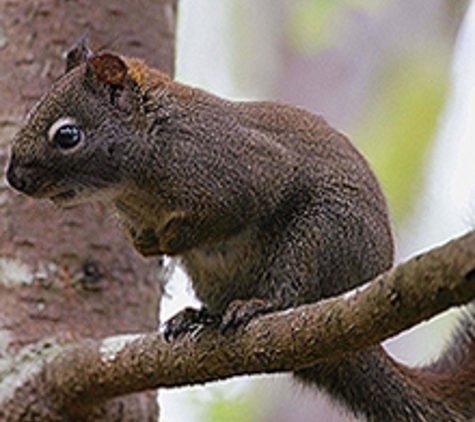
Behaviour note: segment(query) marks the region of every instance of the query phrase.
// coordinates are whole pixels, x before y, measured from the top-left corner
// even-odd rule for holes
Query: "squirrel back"
[[[7,177],[13,188],[36,198],[47,198],[63,206],[98,199],[110,203],[116,211],[123,227],[138,251],[145,256],[165,254],[179,257],[204,308],[198,315],[208,314],[229,322],[229,310],[246,303],[269,312],[319,300],[343,292],[372,279],[393,264],[393,242],[386,203],[378,183],[367,163],[346,138],[327,124],[323,118],[296,107],[270,102],[232,102],[178,83],[139,60],[108,53],[96,54],[77,50],[69,56],[67,71],[38,104],[14,139]],[[391,360],[380,347],[376,347],[333,361],[325,361],[296,373],[298,377],[327,391],[356,413],[364,414],[369,421],[468,421],[474,413],[470,403],[474,395],[470,388],[472,366],[471,335],[460,335],[451,348],[437,363],[427,368],[411,370]],[[188,325],[182,317],[169,325],[178,332]],[[472,318],[468,318],[464,333],[471,333]]]

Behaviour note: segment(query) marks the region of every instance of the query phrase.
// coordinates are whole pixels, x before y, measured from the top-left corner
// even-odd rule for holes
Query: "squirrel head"
[[[106,52],[94,54],[82,42],[67,54],[66,72],[56,81],[51,89],[38,103],[30,113],[25,123],[13,139],[7,177],[9,184],[18,191],[37,198],[48,198],[61,205],[67,205],[83,202],[97,196],[111,195],[120,183],[124,173],[122,168],[126,166],[124,151],[133,147],[132,139],[142,133],[147,119],[147,96],[150,91],[156,97],[160,91],[156,86],[168,84],[171,80],[164,74],[154,70],[154,78],[150,77],[149,70],[143,62]]]

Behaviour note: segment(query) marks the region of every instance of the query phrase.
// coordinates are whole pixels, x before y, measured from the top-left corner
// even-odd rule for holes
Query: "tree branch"
[[[203,383],[239,375],[290,371],[309,366],[318,360],[359,350],[378,343],[453,306],[465,304],[475,298],[475,231],[445,245],[416,257],[378,277],[370,283],[352,292],[317,303],[259,317],[235,332],[223,334],[212,328],[204,329],[195,339],[190,336],[168,344],[160,333],[123,337],[113,337],[100,342],[81,343],[60,352],[46,364],[38,378],[43,385],[41,389],[58,411],[92,405],[117,396],[160,387],[172,387]]]

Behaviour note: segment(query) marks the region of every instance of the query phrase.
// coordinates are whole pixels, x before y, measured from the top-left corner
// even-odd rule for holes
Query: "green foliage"
[[[344,12],[363,8],[366,12],[371,11],[376,11],[386,4],[388,0],[299,0],[290,7],[288,32],[290,41],[300,52],[310,54],[322,48],[330,47],[341,35],[342,25],[335,25],[335,19]]]
[[[411,205],[422,187],[426,159],[437,129],[438,118],[445,102],[448,85],[447,69],[430,54],[413,54],[399,55],[384,69],[380,80],[376,81],[377,91],[373,93],[371,104],[365,115],[364,120],[356,131],[352,131],[353,138],[362,149],[375,170],[389,199],[392,213],[397,221],[401,221],[411,209]]]
[[[362,119],[355,130],[351,130],[352,137],[362,148],[378,174],[388,195],[393,214],[397,220],[402,220],[408,212],[421,187],[426,157],[437,128],[438,117],[445,102],[448,84],[447,71],[447,50],[434,39],[435,49],[425,48],[430,44],[400,42],[398,47],[393,45],[393,51],[383,51],[378,61],[385,64],[384,68],[373,82],[374,92],[368,91],[370,106],[360,113]],[[298,0],[291,5],[288,32],[291,43],[301,53],[314,54],[323,49],[335,47],[348,35],[345,31],[348,27],[342,19],[353,11],[381,12],[384,6],[392,5],[390,0]],[[407,52],[401,53],[401,45],[405,46],[402,50]]]
[[[194,406],[199,414],[199,420],[203,422],[250,422],[258,420],[258,410],[254,392],[248,389],[238,388],[223,389],[216,385],[216,388],[208,387],[206,397],[201,394],[190,397]]]

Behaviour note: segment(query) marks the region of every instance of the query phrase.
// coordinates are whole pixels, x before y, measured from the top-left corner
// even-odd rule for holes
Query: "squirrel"
[[[379,184],[365,159],[346,138],[321,117],[297,107],[274,102],[233,102],[178,82],[141,60],[109,52],[92,53],[83,42],[68,53],[66,71],[37,104],[13,139],[7,174],[8,183],[15,189],[34,198],[47,198],[62,207],[97,199],[111,204],[132,243],[142,256],[167,255],[179,258],[203,307],[200,311],[187,309],[169,320],[165,334],[171,340],[201,324],[217,322],[227,328],[247,323],[254,315],[290,308],[340,294],[372,279],[393,265],[393,237],[387,205]],[[353,413],[374,422],[413,422],[468,421],[475,416],[473,321],[472,314],[463,321],[448,348],[436,362],[421,368],[408,368],[390,358],[381,346],[322,362],[294,373],[302,382],[324,390]]]

